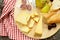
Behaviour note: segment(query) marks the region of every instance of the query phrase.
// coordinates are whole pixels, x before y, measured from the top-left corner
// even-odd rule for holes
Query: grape
[[[48,24],[48,28],[49,30],[56,27],[57,26],[56,23],[51,23],[53,24]]]
[[[53,0],[49,0],[52,2],[53,2]]]

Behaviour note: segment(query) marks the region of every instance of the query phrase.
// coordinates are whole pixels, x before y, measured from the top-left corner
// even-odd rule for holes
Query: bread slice
[[[56,12],[50,12],[48,13],[42,15],[47,19],[54,15]]]
[[[60,11],[57,12],[57,13],[50,17],[47,21],[47,23],[59,23],[60,21]]]

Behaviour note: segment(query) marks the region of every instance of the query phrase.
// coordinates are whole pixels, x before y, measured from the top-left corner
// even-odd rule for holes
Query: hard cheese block
[[[41,36],[42,34],[42,16],[41,16],[39,21],[37,25],[36,26],[35,32],[35,36]]]
[[[33,18],[35,22],[38,22],[39,21],[39,17],[34,17],[36,18]]]
[[[17,13],[14,15],[15,19],[15,21],[17,21],[25,25],[27,25],[27,21],[28,21],[30,17],[29,13],[25,11],[21,11],[21,13]]]
[[[34,17],[39,15],[36,9],[33,9],[30,14],[33,19]]]
[[[28,33],[30,30],[27,26],[22,27],[20,28],[22,32]]]
[[[28,26],[30,28],[32,28],[34,24],[34,21],[35,20],[31,19]]]
[[[60,21],[60,11],[57,12],[57,13],[50,17],[47,21],[47,23],[59,23]]]

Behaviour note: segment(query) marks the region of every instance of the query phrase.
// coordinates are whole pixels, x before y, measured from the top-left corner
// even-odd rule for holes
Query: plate
[[[35,39],[43,39],[53,36],[60,28],[59,29],[60,25],[59,23],[58,23],[56,28],[54,28],[50,30],[49,31],[46,24],[42,24],[44,25],[43,28],[43,33],[41,37],[34,37],[34,31],[35,27],[33,28],[31,32],[27,34],[28,33],[25,33],[20,30],[20,31],[27,36]],[[19,23],[15,21],[15,22],[17,25],[19,29],[21,29],[21,28],[20,25],[21,27],[20,23]]]
[[[48,28],[47,24],[43,23],[43,32],[41,37],[35,37],[34,35],[34,31],[36,27],[35,28],[35,24],[34,26],[30,32],[28,34],[21,31],[21,24],[17,22],[16,21],[16,17],[15,19],[16,15],[15,17],[16,14],[20,14],[21,13],[19,8],[21,3],[21,0],[17,0],[14,11],[14,17],[15,22],[17,25],[17,26],[22,33],[27,36],[35,39],[43,39],[53,36],[60,28],[60,23],[57,23],[57,27],[55,28],[50,29],[52,30],[48,30]],[[18,17],[18,16],[17,15],[17,17]]]

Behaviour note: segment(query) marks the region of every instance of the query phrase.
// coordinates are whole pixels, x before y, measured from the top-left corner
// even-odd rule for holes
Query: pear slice
[[[36,0],[36,7],[41,8],[44,6],[47,1],[48,0]]]
[[[46,4],[41,10],[42,13],[47,13],[50,9],[50,5],[48,4]]]
[[[59,23],[60,21],[60,11],[58,12],[52,16],[47,20],[47,23]]]

